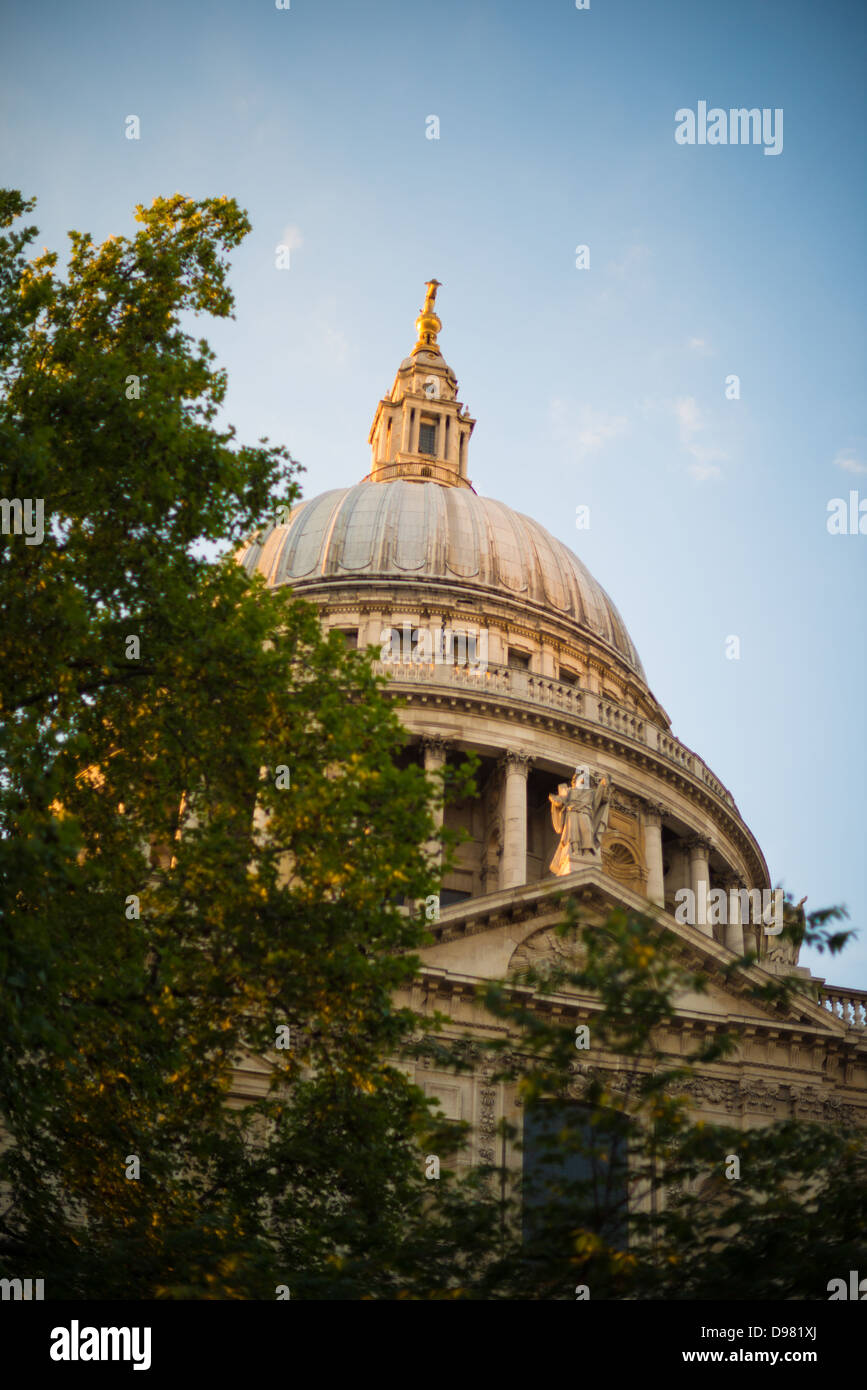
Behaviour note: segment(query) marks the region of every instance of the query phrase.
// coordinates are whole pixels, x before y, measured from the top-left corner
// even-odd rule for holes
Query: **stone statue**
[[[502,847],[499,826],[494,826],[488,839],[487,848],[484,855],[483,870],[484,892],[496,891],[499,881],[499,866],[502,855]]]
[[[792,908],[787,902],[784,907],[784,924],[787,934],[777,938],[768,938],[769,942],[767,957],[769,961],[787,965],[797,965],[806,926],[806,915],[803,908],[807,900],[806,896]]]
[[[571,873],[588,864],[601,862],[601,838],[607,828],[610,808],[610,784],[606,775],[599,776],[594,787],[592,775],[587,767],[578,767],[569,785],[563,783],[558,786],[558,794],[549,796],[554,829],[561,835],[560,843],[550,865],[551,872],[559,876]]]

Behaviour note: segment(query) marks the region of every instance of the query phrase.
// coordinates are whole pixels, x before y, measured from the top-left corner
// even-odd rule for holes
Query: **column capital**
[[[712,842],[706,837],[696,834],[685,840],[685,847],[688,849],[691,859],[707,858],[713,848]]]
[[[446,755],[453,745],[452,740],[440,735],[423,735],[420,739],[420,746],[424,752],[430,752],[444,756]]]
[[[742,885],[740,877],[735,872],[723,872],[720,876],[720,883],[727,893],[733,890],[740,890]]]
[[[521,775],[526,778],[534,760],[531,755],[517,750],[506,750],[500,755],[499,764],[507,775]]]
[[[666,809],[662,803],[650,800],[642,799],[642,812],[645,822],[652,825],[661,825],[662,816],[666,813]]]

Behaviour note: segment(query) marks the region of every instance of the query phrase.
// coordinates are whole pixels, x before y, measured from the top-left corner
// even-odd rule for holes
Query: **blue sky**
[[[285,441],[306,466],[305,492],[352,484],[368,470],[367,434],[376,404],[409,348],[427,277],[440,279],[441,344],[477,424],[468,459],[475,488],[533,516],[577,551],[617,602],[675,731],[728,786],[765,852],[773,877],[815,906],[845,902],[858,929],[865,925],[865,583],[867,535],[829,535],[826,508],[833,497],[867,499],[867,416],[865,412],[865,6],[736,0],[724,6],[596,0],[583,12],[569,0],[443,0],[437,6],[296,0],[283,12],[269,2],[7,5],[0,65],[0,156],[3,182],[39,197],[40,243],[60,249],[71,227],[102,237],[133,230],[132,209],[159,194],[232,195],[248,210],[255,229],[235,258],[236,322],[203,327],[230,374],[227,414],[243,438]],[[783,152],[767,157],[760,146],[676,144],[675,111],[708,107],[783,108]],[[867,987],[867,936],[837,961],[805,954],[801,961],[834,982]],[[275,268],[277,244],[292,245],[290,269]],[[127,115],[141,118],[141,140],[124,138]],[[590,505],[590,530],[574,529],[577,506]],[[576,270],[576,245],[590,246],[590,268]],[[725,399],[728,375],[740,377],[740,400]],[[725,658],[728,636],[740,637],[740,660]],[[427,116],[439,117],[440,139],[425,138]]]

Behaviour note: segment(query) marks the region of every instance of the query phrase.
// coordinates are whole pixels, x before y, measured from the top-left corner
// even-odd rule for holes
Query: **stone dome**
[[[238,557],[249,573],[260,572],[271,586],[290,584],[302,590],[330,579],[385,580],[396,586],[402,581],[427,581],[465,588],[483,604],[486,593],[513,600],[528,613],[556,615],[613,651],[646,686],[646,679],[638,654],[614,603],[577,556],[536,521],[495,500],[479,496],[473,490],[399,478],[388,482],[363,482],[347,488],[331,490],[297,505],[284,522],[248,544]]]
[[[548,877],[556,845],[550,810],[550,795],[582,765],[604,774],[617,793],[601,852],[602,879],[674,911],[676,891],[699,883],[770,885],[767,865],[732,796],[701,758],[675,738],[667,715],[649,689],[640,658],[615,605],[575,553],[535,520],[477,492],[469,476],[469,443],[476,421],[458,398],[457,381],[436,343],[440,322],[434,308],[438,282],[431,279],[417,324],[418,341],[377,405],[369,434],[371,471],[360,482],[304,500],[237,551],[238,562],[273,588],[287,586],[318,607],[323,628],[342,632],[348,646],[374,651],[374,665],[398,700],[408,753],[434,772],[452,750],[471,749],[480,758],[482,797],[446,812],[446,827],[470,833],[442,887],[451,901],[521,890]],[[700,929],[709,938],[715,928],[705,921]]]

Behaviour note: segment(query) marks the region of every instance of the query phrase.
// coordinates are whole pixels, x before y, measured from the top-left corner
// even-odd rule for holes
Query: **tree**
[[[275,1286],[303,1284],[327,1297],[345,1286],[387,1289],[412,1202],[421,1214],[427,1188],[418,1143],[433,1119],[420,1094],[390,1062],[413,1027],[410,1013],[392,1007],[393,990],[412,977],[424,920],[401,907],[438,891],[421,847],[432,836],[431,790],[420,767],[398,767],[402,730],[368,659],[322,631],[315,609],[285,593],[268,594],[231,559],[238,542],[298,495],[296,466],[282,446],[237,446],[232,429],[216,423],[227,385],[206,343],[183,330],[191,315],[231,315],[227,256],[250,228],[232,199],[159,199],[137,210],[138,233],[99,245],[74,232],[65,276],[52,252],[27,262],[34,227],[10,230],[34,205],[7,191],[0,195],[0,442],[5,497],[45,504],[41,543],[9,529],[0,551],[6,654],[0,673],[4,778],[0,787],[2,1038],[0,1093],[8,1143],[0,1161],[5,1197],[0,1218],[3,1269],[48,1278],[48,1297],[275,1297]],[[237,1064],[255,1073],[262,1098],[240,1109],[231,1093]]]

